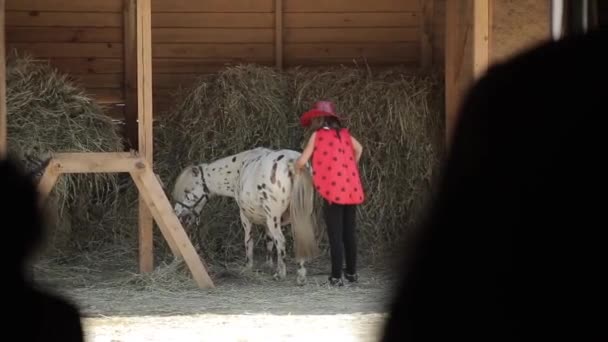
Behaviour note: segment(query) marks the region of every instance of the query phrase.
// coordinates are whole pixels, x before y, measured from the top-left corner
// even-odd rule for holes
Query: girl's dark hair
[[[318,120],[316,125],[313,124],[313,128],[315,131],[320,129],[324,127],[327,127],[334,130],[338,139],[341,139],[340,132],[340,131],[343,127],[343,126],[340,120],[335,117],[331,116],[325,116],[318,119],[321,119],[319,120]]]

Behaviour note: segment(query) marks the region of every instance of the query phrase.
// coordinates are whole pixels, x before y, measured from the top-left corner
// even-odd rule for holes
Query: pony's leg
[[[266,266],[271,269],[274,267],[273,257],[274,241],[274,240],[270,231],[268,227],[266,227],[266,248],[267,252],[266,259]]]
[[[244,238],[246,253],[246,269],[250,271],[253,267],[253,240],[251,235],[251,231],[252,225],[248,218],[245,215],[244,211],[240,210],[240,217],[241,221],[244,231]]]
[[[304,265],[305,261],[303,260],[299,260],[298,263],[299,263],[299,267],[297,273],[297,278],[296,280],[298,285],[303,285],[306,283],[307,277],[307,271]]]
[[[277,250],[277,273],[273,276],[277,279],[284,279],[286,276],[286,267],[284,259],[285,257],[285,239],[281,229],[280,222],[280,213],[278,214],[270,212],[267,216],[267,225],[269,230],[272,235],[273,240]]]

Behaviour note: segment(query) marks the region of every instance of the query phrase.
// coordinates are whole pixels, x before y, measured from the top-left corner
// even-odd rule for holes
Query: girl
[[[362,153],[362,146],[350,133],[347,128],[342,127],[339,116],[335,112],[335,107],[333,103],[328,101],[316,102],[314,108],[302,115],[300,120],[303,127],[311,127],[313,132],[301,156],[296,162],[296,170],[300,171],[312,156],[313,180],[316,190],[324,198],[324,217],[327,227],[332,265],[331,275],[329,281],[331,285],[343,286],[342,278],[343,254],[346,260],[346,270],[344,277],[350,282],[355,282],[359,279],[356,270],[356,251],[355,222],[356,206],[364,201],[364,194],[358,168],[358,163]]]

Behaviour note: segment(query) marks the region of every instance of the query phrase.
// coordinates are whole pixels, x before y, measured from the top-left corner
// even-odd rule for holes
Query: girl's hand
[[[302,157],[298,158],[295,164],[295,168],[296,172],[300,172],[303,167],[305,166],[306,162]]]
[[[314,143],[316,134],[314,132],[309,139],[309,140],[304,150],[301,155],[297,160],[295,163],[295,168],[298,173],[306,164],[310,158],[314,149]]]

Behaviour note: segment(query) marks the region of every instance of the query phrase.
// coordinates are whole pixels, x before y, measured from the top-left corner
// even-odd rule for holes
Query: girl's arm
[[[298,159],[295,164],[296,170],[299,170],[303,168],[306,164],[310,158],[314,149],[314,144],[316,133],[317,132],[313,133],[309,139],[307,144],[301,155]]]
[[[355,154],[356,162],[358,163],[362,154],[362,150],[363,150],[362,146],[357,140],[357,139],[352,136],[351,135],[351,140]]]

